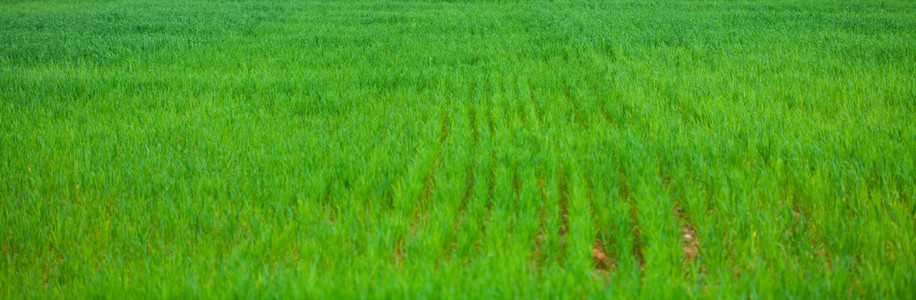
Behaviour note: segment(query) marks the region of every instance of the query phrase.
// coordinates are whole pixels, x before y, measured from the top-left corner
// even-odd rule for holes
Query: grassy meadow
[[[609,298],[764,298],[912,298],[916,296],[916,4],[912,0],[404,1],[115,0],[37,1],[0,1],[0,298]]]

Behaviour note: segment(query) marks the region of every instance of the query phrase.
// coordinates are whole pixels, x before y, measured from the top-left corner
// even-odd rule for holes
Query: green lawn
[[[587,1],[253,1],[245,0],[31,1],[0,1],[0,298],[267,298],[711,298],[912,298],[916,296],[916,4],[913,0]]]

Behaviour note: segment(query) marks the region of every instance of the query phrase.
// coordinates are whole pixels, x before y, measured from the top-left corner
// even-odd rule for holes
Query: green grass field
[[[912,0],[586,1],[253,1],[242,0],[4,1],[0,5],[0,298],[444,298],[883,298],[912,299],[916,293],[916,4]]]

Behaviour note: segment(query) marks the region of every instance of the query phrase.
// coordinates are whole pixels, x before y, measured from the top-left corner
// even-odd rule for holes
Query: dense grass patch
[[[916,3],[907,0],[807,1],[219,1],[190,0],[88,1],[6,1],[0,4],[0,298],[121,297],[432,297],[485,298],[623,297],[912,298],[916,292]]]

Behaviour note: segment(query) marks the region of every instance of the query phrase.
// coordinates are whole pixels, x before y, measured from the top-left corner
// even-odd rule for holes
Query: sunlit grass
[[[740,298],[912,298],[916,281],[916,119],[916,2],[902,0],[812,1],[174,1],[5,1],[0,11],[0,298],[157,297],[360,297],[555,298],[559,297]]]

